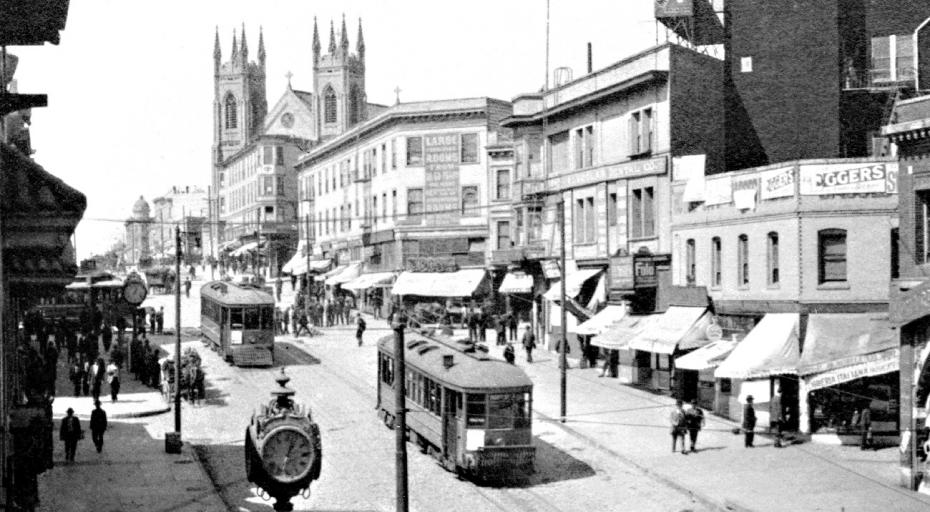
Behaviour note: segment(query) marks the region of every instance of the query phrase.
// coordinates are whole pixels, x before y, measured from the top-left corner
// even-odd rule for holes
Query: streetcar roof
[[[212,299],[224,304],[245,306],[250,305],[274,305],[274,300],[272,296],[258,288],[251,286],[241,286],[231,282],[221,281],[213,281],[207,283],[201,287],[201,296]]]
[[[449,386],[468,390],[487,391],[504,388],[531,388],[533,383],[523,370],[504,361],[481,356],[475,357],[444,342],[437,341],[418,334],[407,331],[405,335],[405,362]],[[392,355],[394,351],[394,336],[390,335],[379,340],[379,350]],[[444,367],[443,356],[452,355],[452,366],[448,368]]]

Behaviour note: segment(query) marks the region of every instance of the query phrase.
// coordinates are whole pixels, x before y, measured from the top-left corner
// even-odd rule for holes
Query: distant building
[[[181,229],[183,255],[186,262],[199,262],[204,253],[204,243],[210,242],[203,239],[203,226],[208,216],[208,203],[206,191],[200,187],[182,186],[173,186],[167,193],[153,199],[151,215],[154,227],[150,234],[153,259],[160,262],[173,261],[175,256],[175,225]]]
[[[153,220],[150,214],[150,208],[148,203],[142,195],[133,205],[131,217],[125,221],[125,246],[123,258],[124,266],[144,266],[150,264],[152,255],[150,240]]]

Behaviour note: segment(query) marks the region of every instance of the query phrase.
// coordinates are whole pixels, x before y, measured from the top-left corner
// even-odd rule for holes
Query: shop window
[[[780,283],[779,266],[779,237],[777,232],[769,232],[767,238],[767,267],[768,285],[776,285]]]
[[[478,135],[473,133],[470,134],[462,134],[460,142],[460,153],[461,163],[478,163]]]
[[[423,165],[423,141],[422,137],[406,137],[406,166],[419,166]]]
[[[721,240],[719,237],[714,237],[711,242],[711,280],[712,286],[718,287],[721,286],[722,281],[721,268],[721,255],[722,251]]]
[[[845,282],[847,278],[847,248],[846,231],[839,229],[826,229],[818,232],[818,283],[837,282]]]
[[[688,285],[694,285],[696,280],[696,265],[695,261],[696,253],[695,255],[696,245],[694,239],[688,239],[686,242],[686,280]]]
[[[749,271],[748,236],[744,234],[739,235],[737,244],[738,264],[737,272],[738,278],[738,284],[741,286],[745,286],[749,284]]]

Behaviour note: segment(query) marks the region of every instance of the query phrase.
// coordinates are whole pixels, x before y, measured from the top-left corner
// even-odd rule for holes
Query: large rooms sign
[[[424,211],[427,225],[444,225],[457,224],[461,216],[460,203],[460,187],[458,134],[433,134],[425,137],[424,152],[425,183],[424,198]]]

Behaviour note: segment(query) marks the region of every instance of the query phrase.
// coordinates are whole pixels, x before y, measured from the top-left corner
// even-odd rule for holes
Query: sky
[[[311,42],[314,15],[318,20],[324,52],[328,41],[330,20],[335,21],[337,32],[345,14],[351,48],[355,48],[358,19],[362,19],[366,49],[366,88],[369,102],[393,105],[397,86],[402,101],[488,96],[506,100],[542,88],[546,66],[546,0],[474,0],[467,2],[438,2],[434,0],[357,0],[324,2],[312,0],[200,0],[145,2],[138,0],[72,0],[66,26],[59,45],[7,48],[21,59],[15,75],[20,93],[47,93],[49,106],[33,110],[31,132],[34,158],[44,168],[87,196],[88,207],[74,237],[79,259],[106,251],[123,233],[123,223],[140,194],[149,201],[167,192],[172,185],[208,186],[211,166],[214,38],[218,27],[224,62],[229,59],[233,30],[240,34],[244,22],[252,60],[256,59],[259,27],[263,29],[267,58],[267,90],[269,108],[284,93],[290,71],[294,89],[312,90]],[[592,42],[594,69],[599,69],[657,43],[651,0],[550,0],[549,77],[555,67],[570,66],[576,78],[586,72],[586,43]]]

